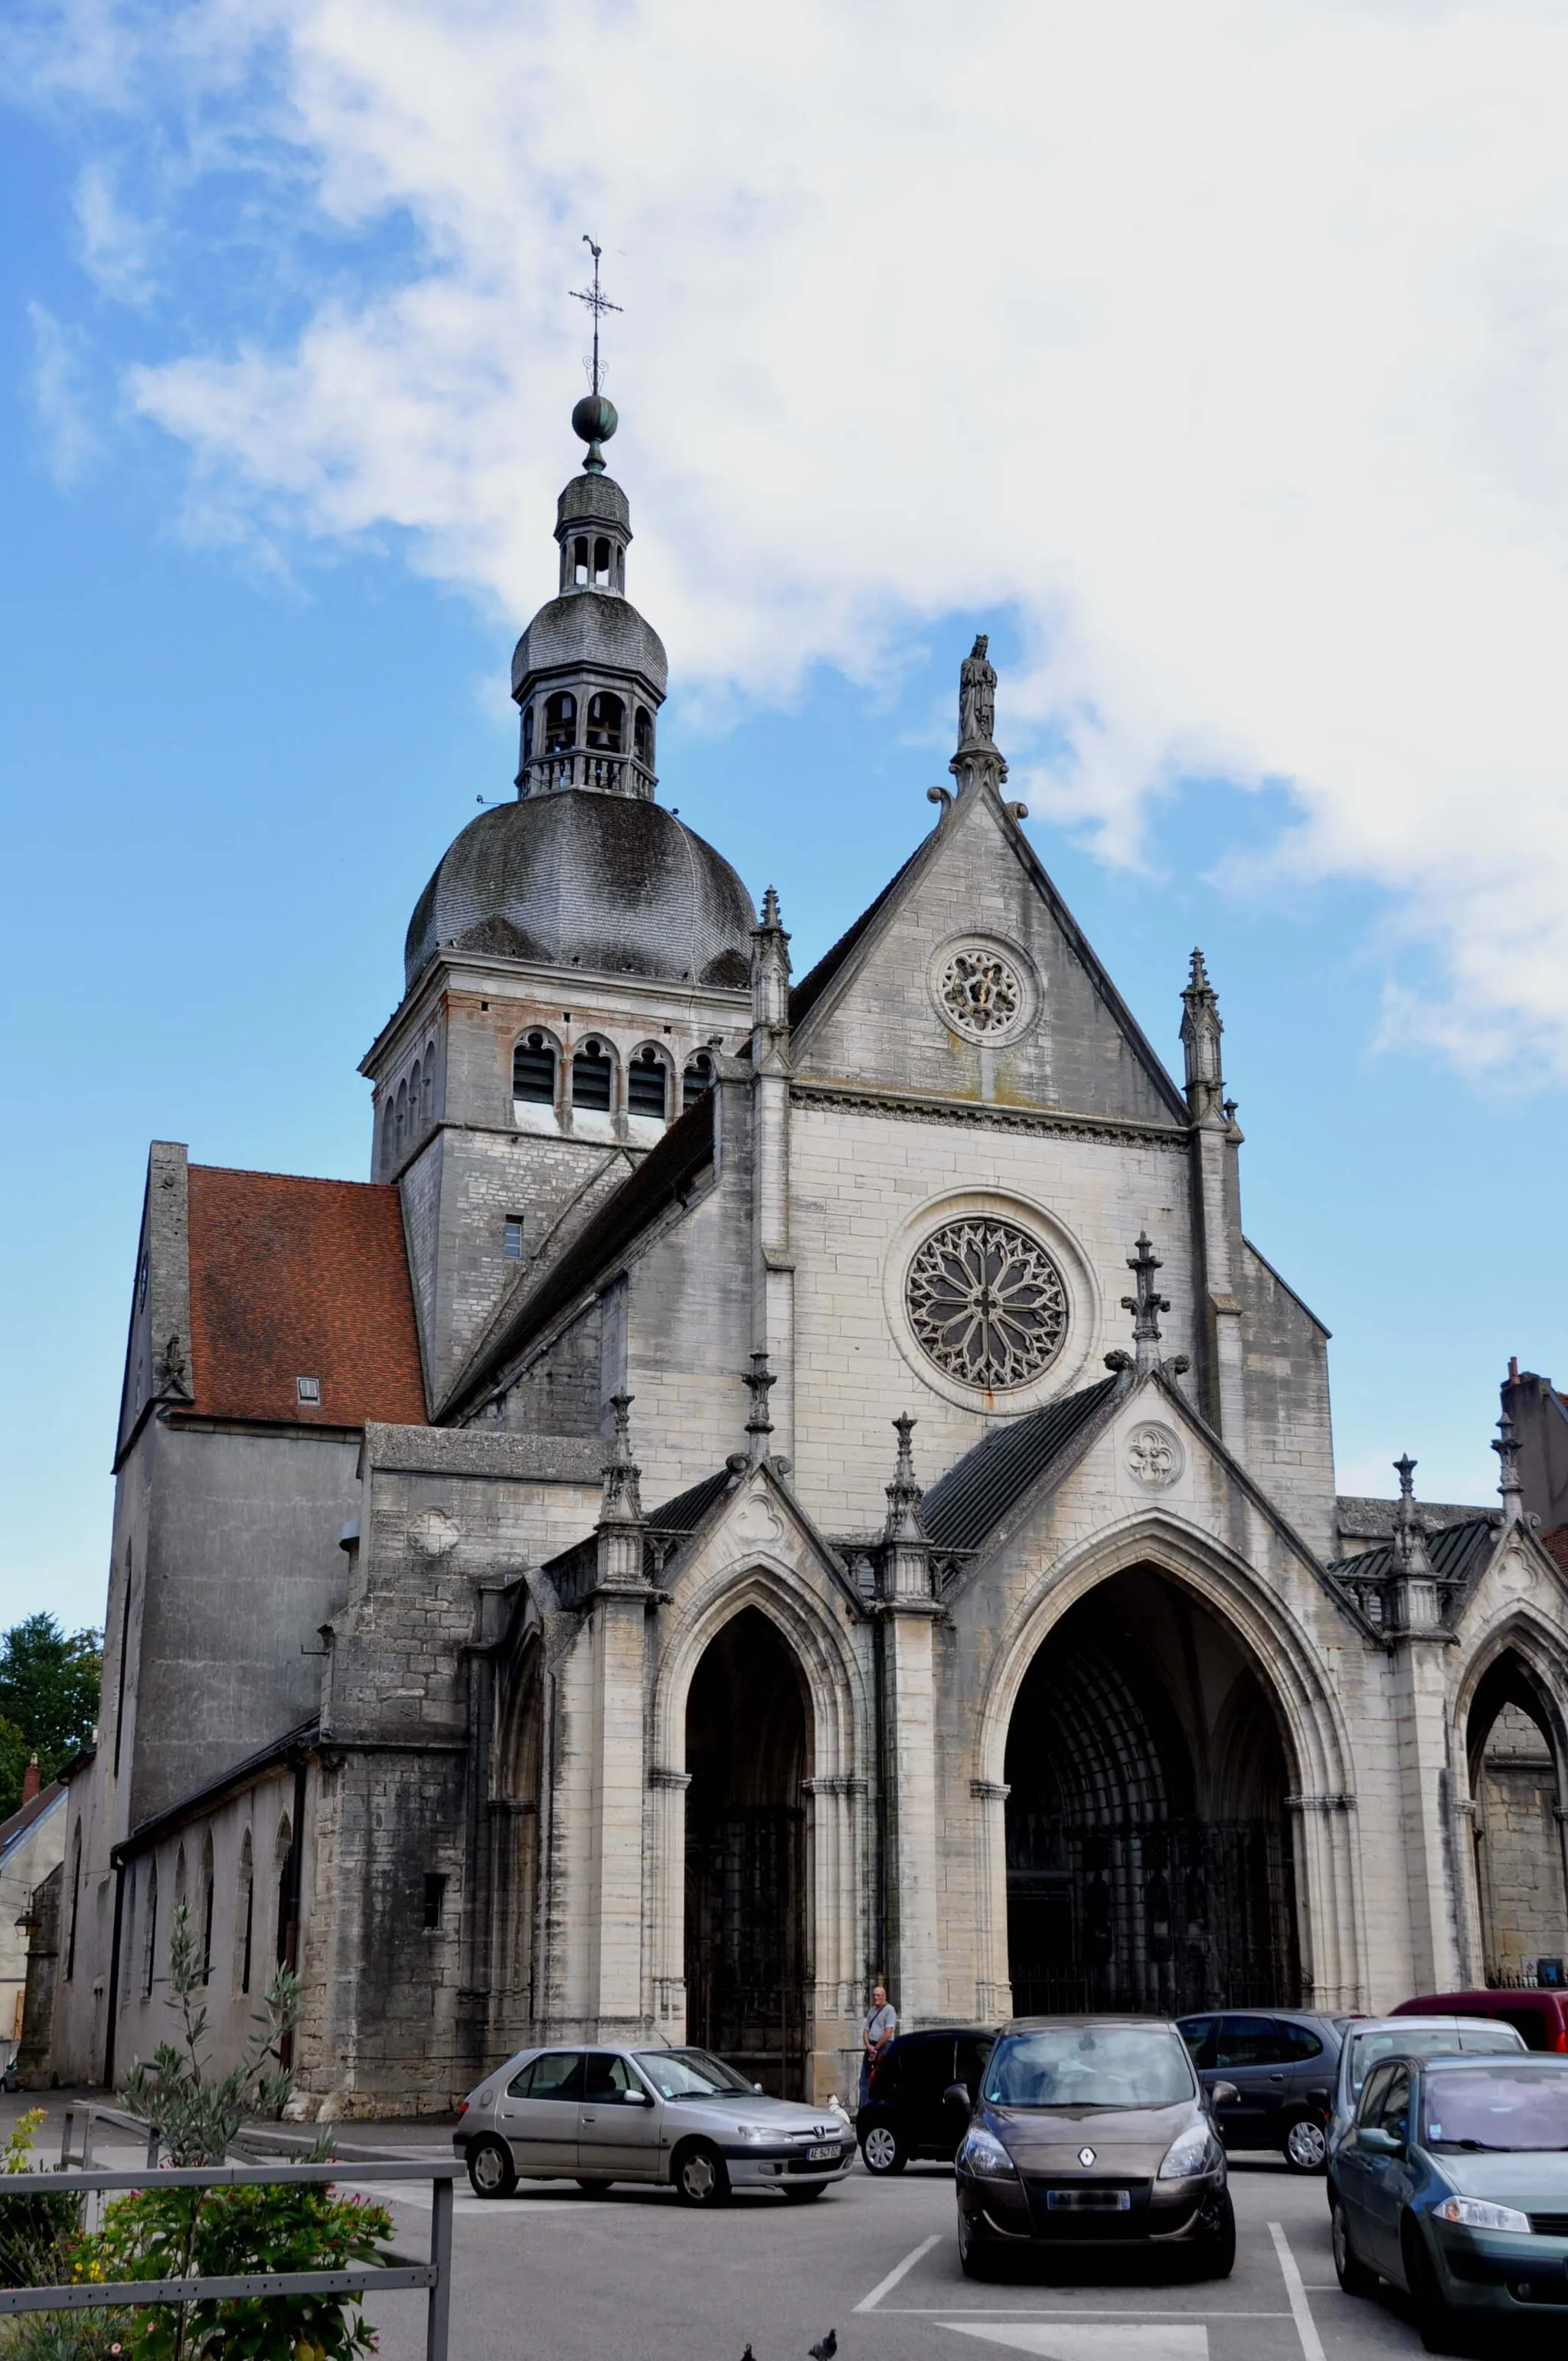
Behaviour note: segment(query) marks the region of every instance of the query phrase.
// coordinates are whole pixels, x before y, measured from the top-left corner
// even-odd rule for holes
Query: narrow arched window
[[[532,703],[523,708],[521,719],[521,760],[524,766],[532,760],[533,752],[534,727],[533,708]]]
[[[712,1086],[714,1078],[713,1061],[707,1052],[696,1052],[686,1063],[683,1075],[682,1090],[683,1110],[691,1108]]]
[[[211,1982],[214,1916],[214,1866],[212,1839],[209,1831],[204,1838],[202,1870],[200,1956],[202,1982],[204,1986]]]
[[[606,1045],[596,1038],[589,1038],[574,1057],[572,1071],[572,1103],[575,1108],[607,1113],[611,1110],[614,1070],[612,1058]]]
[[[421,1127],[421,1115],[422,1087],[422,1071],[421,1061],[416,1058],[411,1073],[409,1084],[409,1109],[411,1138]]]
[[[589,698],[587,721],[587,743],[590,751],[618,754],[622,751],[625,719],[625,709],[621,698],[607,692],[599,692]]]
[[[611,545],[608,537],[600,536],[596,539],[594,549],[594,565],[593,578],[595,587],[609,587],[611,579]]]
[[[247,1827],[242,1840],[238,1882],[236,1890],[235,1984],[238,1993],[248,1993],[251,1986],[254,1921],[254,1865],[251,1830]]]
[[[557,691],[546,700],[544,731],[544,752],[548,755],[572,751],[576,741],[576,708],[575,697],[568,691]]]
[[[556,1054],[554,1045],[544,1033],[535,1030],[525,1037],[514,1048],[512,1081],[513,1099],[533,1104],[554,1104],[555,1098]]]
[[[287,1815],[280,1819],[274,1851],[274,1870],[276,1900],[275,1956],[278,1966],[291,1967],[294,1963],[291,1954],[294,1947],[292,1871],[292,1833]]]
[[[667,1069],[659,1050],[651,1045],[646,1045],[634,1055],[628,1071],[628,1108],[630,1115],[655,1117],[663,1122],[667,1113]]]
[[[148,1867],[141,1982],[144,1996],[151,1994],[156,1976],[158,1934],[159,1886],[157,1861],[153,1858]]]
[[[65,1978],[68,1982],[73,1980],[75,1968],[82,1871],[82,1831],[80,1818],[77,1824],[73,1841],[65,1969]]]
[[[579,537],[574,542],[573,555],[574,583],[580,587],[587,586],[589,579],[589,544],[587,537]]]
[[[422,1118],[427,1123],[433,1118],[433,1069],[434,1049],[433,1042],[429,1042],[425,1053],[422,1112]]]
[[[408,1127],[408,1089],[406,1079],[399,1086],[395,1105],[394,1138],[396,1150],[400,1155],[404,1145]]]
[[[634,720],[634,755],[636,760],[646,767],[652,765],[653,735],[652,716],[645,707],[640,706],[636,709]]]

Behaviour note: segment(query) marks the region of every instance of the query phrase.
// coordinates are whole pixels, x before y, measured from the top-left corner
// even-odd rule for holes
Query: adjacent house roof
[[[1337,1531],[1343,1540],[1385,1541],[1392,1538],[1398,1499],[1366,1496],[1339,1496],[1335,1501]],[[1494,1512],[1480,1505],[1436,1503],[1422,1499],[1419,1504],[1420,1517],[1428,1530],[1487,1519]]]
[[[993,1429],[926,1493],[921,1512],[927,1534],[938,1545],[958,1549],[977,1548],[1020,1500],[1054,1459],[1079,1433],[1117,1390],[1118,1379],[1112,1376],[1089,1388],[1049,1403],[1032,1413]]]
[[[399,1192],[390,1185],[329,1180],[192,1165],[189,1171],[189,1224],[192,1411],[201,1415],[345,1426],[376,1421],[423,1425],[426,1409]],[[320,1402],[301,1401],[298,1382],[302,1377],[319,1381]]]
[[[68,1791],[57,1778],[0,1823],[0,1868],[5,1865],[12,1854],[24,1843],[41,1822],[64,1802]]]

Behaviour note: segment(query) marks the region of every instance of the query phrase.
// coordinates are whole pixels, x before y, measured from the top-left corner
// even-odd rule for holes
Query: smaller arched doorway
[[[1291,2006],[1299,2001],[1300,1976],[1286,1752],[1275,1708],[1249,1653],[1232,1628],[1182,1586],[1142,1566],[1109,1577],[1066,1612],[1025,1675],[1011,1719],[1005,1759],[1009,1971],[1017,2014],[1110,2010],[1177,2015],[1205,2007]]]
[[[772,2093],[803,2096],[807,2046],[805,1783],[810,1773],[810,1718],[805,1685],[794,1653],[767,1616],[748,1607],[726,1623],[705,1651],[692,1682],[686,1707],[686,1751],[685,1965],[688,2039],[711,2049]]]
[[[1562,1767],[1552,1734],[1555,1720],[1537,1681],[1520,1656],[1509,1650],[1491,1664],[1477,1686],[1467,1718],[1466,1736],[1485,1982],[1492,1986],[1563,1981],[1568,1952],[1568,1907],[1565,1904]]]

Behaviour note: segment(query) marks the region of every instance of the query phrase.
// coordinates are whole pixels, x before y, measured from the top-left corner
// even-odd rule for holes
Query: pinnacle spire
[[[757,1350],[751,1355],[751,1368],[744,1379],[751,1397],[751,1410],[745,1429],[748,1438],[748,1463],[754,1467],[770,1456],[769,1439],[774,1431],[768,1411],[768,1394],[777,1379],[768,1366],[769,1356],[765,1350]]]
[[[1196,1122],[1224,1108],[1221,1038],[1224,1029],[1201,950],[1195,947],[1191,954],[1189,981],[1182,994],[1183,1012],[1179,1037],[1184,1049],[1186,1089],[1190,1115]]]
[[[620,1393],[610,1399],[613,1423],[610,1451],[602,1469],[600,1525],[641,1523],[644,1516],[640,1493],[641,1467],[632,1460],[630,1430],[630,1394]]]
[[[885,1488],[889,1505],[883,1537],[885,1542],[924,1544],[927,1539],[921,1516],[923,1491],[916,1477],[912,1452],[912,1433],[917,1421],[905,1412],[892,1422],[899,1439],[894,1480]]]
[[[1139,1375],[1158,1365],[1161,1333],[1157,1315],[1170,1311],[1170,1301],[1157,1292],[1154,1276],[1164,1265],[1155,1254],[1147,1233],[1141,1230],[1134,1254],[1127,1257],[1127,1266],[1135,1274],[1135,1294],[1121,1299],[1122,1307],[1134,1314],[1135,1367]]]
[[[1497,1422],[1498,1434],[1490,1446],[1498,1456],[1500,1465],[1499,1493],[1502,1499],[1505,1525],[1525,1522],[1525,1510],[1519,1468],[1521,1448],[1512,1419],[1505,1410]]]

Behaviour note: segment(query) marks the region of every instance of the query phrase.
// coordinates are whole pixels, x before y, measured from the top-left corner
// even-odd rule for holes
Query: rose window
[[[1017,1389],[1038,1376],[1058,1355],[1067,1332],[1068,1310],[1063,1279],[1038,1241],[1014,1223],[983,1216],[949,1222],[925,1242],[911,1262],[906,1283],[906,1307],[916,1338],[927,1356],[943,1372],[978,1389],[997,1391]]]
[[[989,946],[973,944],[956,950],[946,961],[938,982],[937,998],[944,1015],[958,1031],[981,1041],[1013,1029],[1024,1012],[1025,995],[1022,977],[1009,961]]]

